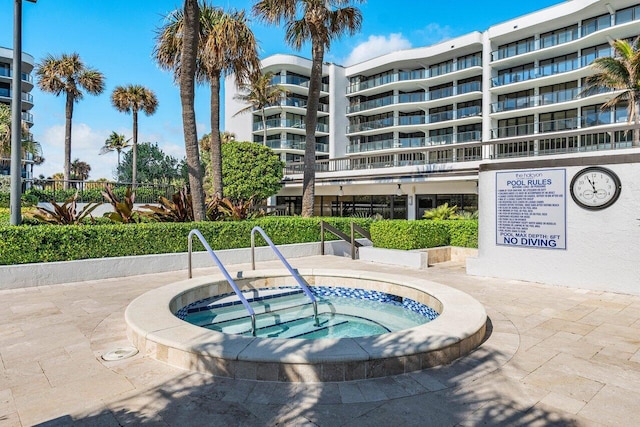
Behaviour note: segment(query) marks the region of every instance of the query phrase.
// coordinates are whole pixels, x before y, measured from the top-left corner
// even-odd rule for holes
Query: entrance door
[[[416,219],[422,219],[422,218],[426,210],[432,209],[436,207],[436,195],[416,195]]]

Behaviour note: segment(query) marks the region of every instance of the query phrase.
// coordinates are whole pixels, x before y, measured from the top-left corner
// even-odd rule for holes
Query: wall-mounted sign
[[[496,244],[501,245],[534,248],[555,249],[566,249],[566,169],[535,169],[504,172],[496,172]]]

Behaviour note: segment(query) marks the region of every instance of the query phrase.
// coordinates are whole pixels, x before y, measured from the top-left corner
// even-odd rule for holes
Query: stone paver
[[[146,291],[185,278],[185,271],[6,291],[0,291],[0,422],[0,426],[55,425],[158,425],[163,426],[210,425],[317,425],[321,426],[418,425],[631,425],[637,417],[637,391],[640,387],[640,297],[522,282],[467,276],[461,264],[445,263],[424,271],[373,264],[329,256],[292,259],[294,267],[341,268],[385,272],[431,280],[466,291],[485,305],[490,321],[488,338],[474,353],[449,365],[395,377],[340,383],[292,384],[225,379],[177,369],[139,354],[127,360],[106,363],[99,358],[103,353],[128,344],[123,313],[129,302]],[[278,263],[261,263],[257,268],[279,268]],[[248,265],[228,266],[231,271],[249,269]],[[209,274],[215,269],[201,269],[195,275]]]

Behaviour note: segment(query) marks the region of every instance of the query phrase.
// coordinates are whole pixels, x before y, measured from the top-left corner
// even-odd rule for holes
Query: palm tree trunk
[[[64,178],[63,187],[66,191],[69,187],[70,182],[71,166],[71,141],[72,125],[73,107],[74,101],[73,97],[67,94],[66,100],[65,113],[65,149],[64,167],[63,180]]]
[[[221,198],[223,197],[222,164],[222,160],[220,134],[220,125],[219,121],[220,113],[220,73],[216,73],[210,77],[211,97],[211,157],[212,182],[214,194]]]
[[[194,104],[195,74],[199,27],[199,8],[197,0],[184,0],[184,27],[182,53],[182,69],[180,75],[180,96],[182,107],[183,128],[188,171],[194,217],[195,221],[204,221],[206,217],[204,202],[203,179],[202,169],[199,157],[199,152]]]
[[[117,149],[117,155],[118,157],[117,162],[116,177],[116,181],[120,182],[119,181],[119,171],[121,159],[121,149]]]
[[[133,136],[132,159],[132,190],[135,190],[137,183],[137,150],[138,128],[138,111],[134,109],[132,113],[133,115]]]
[[[314,215],[315,191],[315,135],[317,124],[317,118],[322,72],[322,67],[324,52],[324,45],[320,42],[312,41],[312,65],[309,86],[309,94],[307,104],[307,113],[305,117],[305,148],[302,203],[302,217],[310,217]]]

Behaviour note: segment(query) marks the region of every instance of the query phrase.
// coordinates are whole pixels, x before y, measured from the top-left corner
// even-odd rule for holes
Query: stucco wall
[[[640,294],[640,207],[640,150],[632,149],[605,156],[595,153],[579,158],[561,158],[547,161],[511,162],[492,164],[490,170],[482,167],[479,177],[479,201],[480,213],[478,258],[467,259],[467,270],[469,274],[531,281],[549,284],[633,294]],[[566,249],[544,249],[496,245],[496,174],[506,170],[566,169]],[[571,198],[569,187],[571,180],[576,173],[586,167],[597,165],[603,166],[615,172],[621,180],[622,188],[620,196],[616,203],[604,210],[592,211],[581,208]]]

